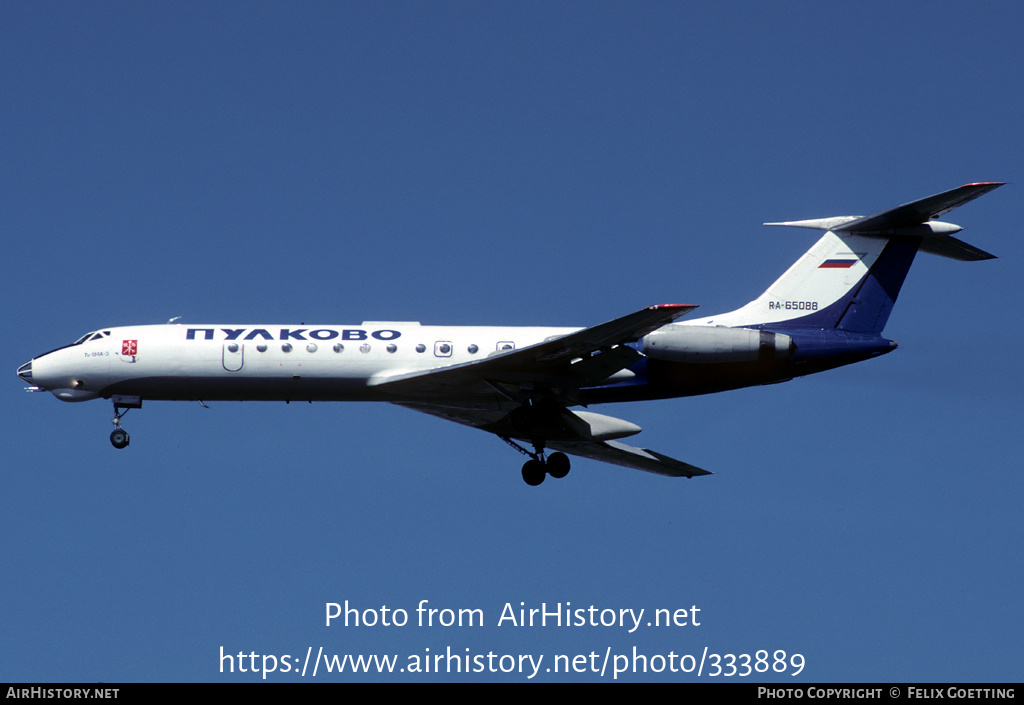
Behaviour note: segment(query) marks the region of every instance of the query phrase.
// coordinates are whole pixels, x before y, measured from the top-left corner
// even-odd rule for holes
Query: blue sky
[[[1020,3],[604,3],[2,3],[0,211],[9,254],[0,265],[9,390],[0,397],[5,486],[0,496],[0,681],[246,681],[260,675],[220,672],[220,651],[299,656],[314,652],[411,656],[442,652],[544,655],[539,681],[611,680],[610,674],[544,672],[557,654],[800,653],[807,662],[800,676],[751,675],[781,681],[1015,681],[1022,672],[1020,433],[1024,336],[1012,313],[1022,291],[1019,212],[1024,114]],[[521,457],[492,436],[399,408],[372,404],[149,403],[124,418],[133,442],[123,453],[109,447],[109,403],[66,404],[24,391],[13,371],[24,361],[99,327],[168,321],[350,324],[372,319],[491,325],[592,325],[658,302],[700,303],[700,315],[730,310],[754,298],[814,241],[811,232],[760,227],[761,222],[870,213],[970,181],[1011,182],[947,217],[966,227],[962,238],[1001,257],[981,264],[919,256],[885,332],[902,346],[884,358],[782,385],[716,395],[597,409],[642,425],[641,444],[716,472],[711,478],[673,480],[579,459],[567,479],[530,489],[520,479]],[[700,608],[700,627],[498,627],[503,607],[522,603],[610,609]],[[325,603],[348,601],[361,609],[434,607],[481,609],[483,627],[325,627]],[[516,673],[383,675],[380,680],[528,680]],[[622,680],[698,680],[693,674],[622,674]],[[310,681],[293,673],[269,673],[267,681]]]

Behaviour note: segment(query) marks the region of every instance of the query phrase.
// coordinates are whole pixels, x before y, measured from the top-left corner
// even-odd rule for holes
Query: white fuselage
[[[455,326],[424,326],[414,322],[367,322],[357,325],[150,325],[110,328],[97,331],[76,343],[35,358],[31,364],[31,383],[66,401],[81,401],[118,394],[140,395],[148,399],[257,400],[395,400],[373,392],[373,383],[403,374],[470,362],[569,333],[578,328]]]

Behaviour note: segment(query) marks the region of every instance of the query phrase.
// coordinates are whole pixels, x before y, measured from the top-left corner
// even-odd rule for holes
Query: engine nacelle
[[[657,360],[694,363],[763,362],[787,359],[795,350],[795,345],[791,337],[785,334],[753,329],[706,326],[668,325],[642,338],[642,352],[647,356]]]
[[[580,434],[595,441],[604,441],[631,436],[639,433],[642,429],[637,425],[624,420],[592,412],[577,410],[569,413],[585,425],[586,432]]]

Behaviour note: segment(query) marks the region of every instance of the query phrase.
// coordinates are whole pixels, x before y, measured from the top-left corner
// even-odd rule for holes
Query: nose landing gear
[[[121,419],[130,409],[142,407],[142,397],[126,395],[114,395],[112,399],[114,407],[114,411],[113,424],[115,428],[110,435],[110,441],[113,446],[118,449],[122,449],[128,446],[130,442],[129,434],[121,426]]]
[[[128,446],[130,441],[129,434],[124,430],[118,426],[110,435],[110,440],[113,446],[118,449],[122,449]],[[115,420],[115,424],[119,422],[119,420]]]

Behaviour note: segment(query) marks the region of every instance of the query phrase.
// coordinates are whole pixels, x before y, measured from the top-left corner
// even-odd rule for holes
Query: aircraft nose
[[[96,386],[102,382],[91,376],[82,377],[83,371],[74,364],[75,360],[74,356],[68,357],[66,352],[59,348],[34,358],[17,369],[17,373],[20,378],[29,384],[28,391],[37,392],[47,391],[53,393],[59,400],[73,402],[90,400],[99,396]],[[93,384],[87,384],[85,379],[89,379]]]
[[[18,368],[17,373],[20,378],[29,384],[33,384],[32,379],[32,360],[24,364]]]

